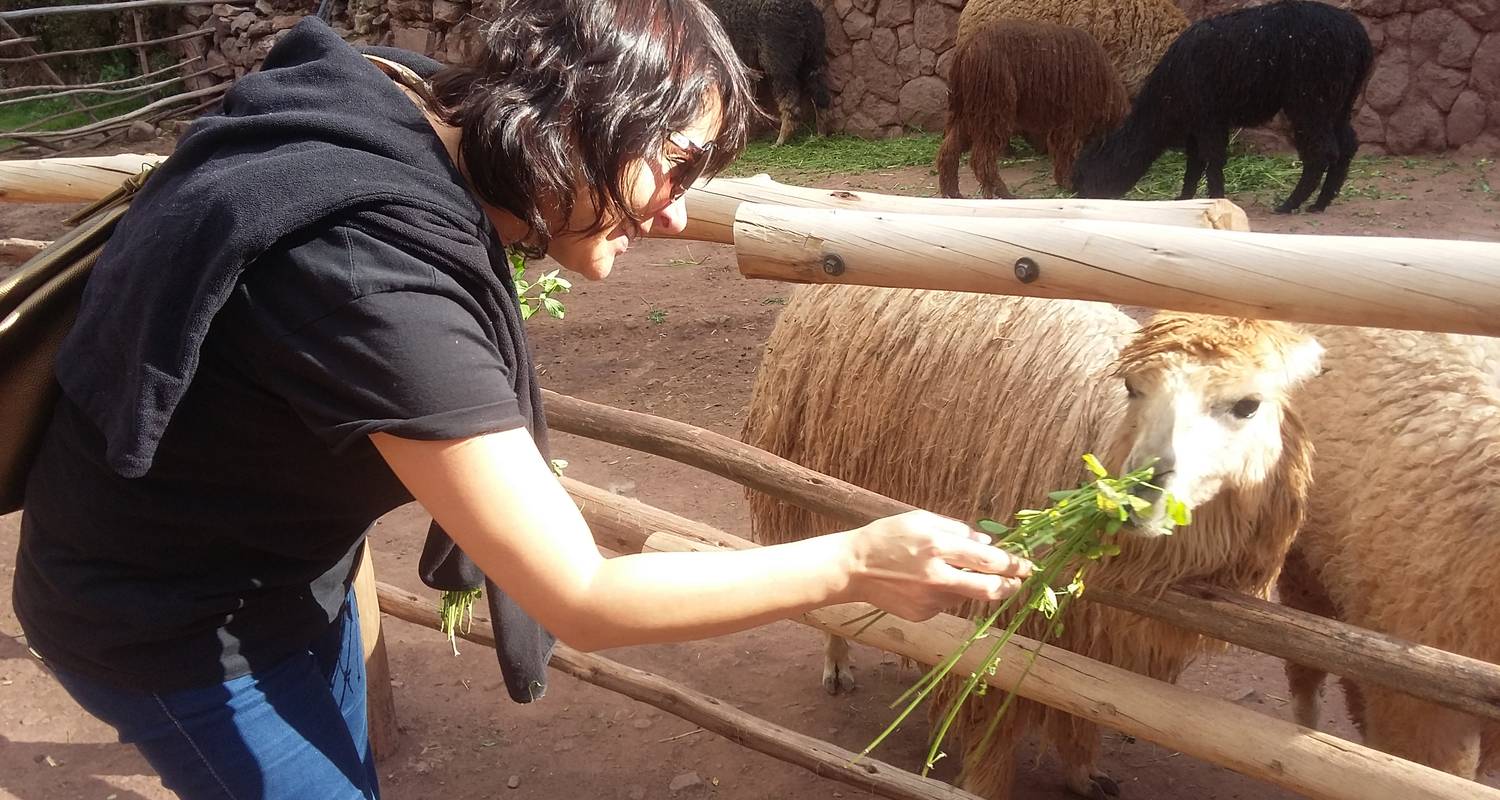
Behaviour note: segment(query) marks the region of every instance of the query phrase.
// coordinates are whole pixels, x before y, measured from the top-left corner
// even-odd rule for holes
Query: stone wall
[[[831,111],[833,128],[861,136],[899,135],[906,127],[941,130],[947,95],[946,78],[952,55],[961,0],[825,0],[824,12],[829,64],[829,85],[834,97]]]
[[[1356,0],[1354,7],[1365,23],[1379,56],[1354,120],[1361,142],[1381,145],[1386,151],[1397,154],[1458,149],[1464,152],[1500,154],[1500,0]]]
[[[1355,124],[1364,152],[1414,153],[1454,149],[1481,154],[1500,154],[1500,0],[1343,0],[1364,22],[1378,53],[1371,79],[1356,109]],[[941,130],[946,107],[946,82],[962,0],[814,0],[824,12],[833,106],[830,113],[831,130],[871,137],[897,135],[909,129]],[[454,62],[488,8],[468,0],[337,0],[334,25],[351,41],[392,45],[431,54],[440,60]],[[185,8],[184,33],[212,23],[216,30],[206,56],[215,73],[196,80],[200,86],[240,75],[259,62],[281,31],[291,27],[306,10],[308,0],[257,0],[253,3]],[[1177,0],[1191,20],[1259,3],[1264,0]]]
[[[1334,5],[1353,9],[1365,25],[1377,52],[1376,64],[1364,95],[1356,107],[1355,126],[1365,152],[1415,153],[1454,149],[1485,154],[1500,154],[1500,0],[1345,0]],[[946,103],[946,79],[961,0],[826,0],[825,13],[834,97],[833,128],[862,136],[894,135],[909,127],[940,130]],[[1265,0],[1177,0],[1191,21],[1259,3]],[[1269,139],[1277,141],[1273,124]]]
[[[440,0],[336,0],[332,26],[348,41],[366,44],[390,45],[428,54],[442,61],[455,61],[461,56],[461,48],[480,21],[468,12],[480,2]],[[229,78],[237,78],[257,66],[284,31],[291,28],[307,14],[309,0],[256,0],[252,3],[220,3],[213,6],[185,6],[179,32],[190,32],[209,25],[215,29],[212,38],[190,40],[181,47],[187,55],[203,55],[213,72],[190,81],[196,89]]]

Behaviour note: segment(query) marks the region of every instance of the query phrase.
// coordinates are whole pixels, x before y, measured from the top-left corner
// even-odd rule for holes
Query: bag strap
[[[141,170],[134,175],[127,178],[113,191],[66,219],[65,223],[71,226],[76,225],[94,215],[121,203],[130,201],[145,183],[155,169],[165,163],[165,159],[157,164],[143,164]]]

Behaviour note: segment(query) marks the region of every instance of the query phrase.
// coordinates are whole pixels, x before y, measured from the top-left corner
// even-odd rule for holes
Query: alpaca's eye
[[[1132,399],[1138,398],[1141,396],[1139,391],[1130,380],[1126,379],[1124,382],[1124,386],[1128,397]]]
[[[1232,408],[1231,411],[1234,416],[1241,419],[1248,419],[1254,416],[1260,408],[1262,402],[1259,398],[1247,397],[1236,402]]]

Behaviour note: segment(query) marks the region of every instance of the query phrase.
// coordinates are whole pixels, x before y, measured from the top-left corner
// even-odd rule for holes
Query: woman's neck
[[[455,168],[467,183],[469,179],[468,173],[463,164],[460,147],[462,132],[460,128],[447,124],[431,110],[418,94],[398,81],[396,85],[413,103],[426,119],[443,146]],[[502,241],[509,244],[521,241],[529,231],[529,226],[517,217],[509,212],[486,203],[481,199],[480,204],[496,229]],[[472,185],[468,188],[473,193]]]

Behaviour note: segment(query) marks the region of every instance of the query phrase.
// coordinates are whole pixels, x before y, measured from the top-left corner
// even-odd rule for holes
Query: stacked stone
[[[1451,150],[1492,155],[1500,153],[1500,0],[1356,0],[1353,8],[1366,24],[1377,53],[1375,66],[1354,120],[1361,142],[1375,144],[1394,154]]]
[[[178,32],[185,33],[212,27],[213,36],[184,41],[181,49],[185,57],[203,56],[204,62],[189,71],[210,67],[214,71],[190,80],[191,88],[204,88],[228,78],[237,78],[257,67],[283,32],[296,25],[308,12],[308,0],[255,0],[254,5],[226,3],[185,7]],[[474,3],[461,0],[348,0],[335,6],[333,26],[346,40],[357,43],[391,45],[423,53],[448,62],[459,59],[462,44],[479,23],[469,12]]]
[[[868,137],[899,135],[909,128],[941,130],[947,101],[946,76],[951,63],[959,10],[964,0],[828,0],[824,8],[829,64],[829,84],[833,99],[833,129]]]

